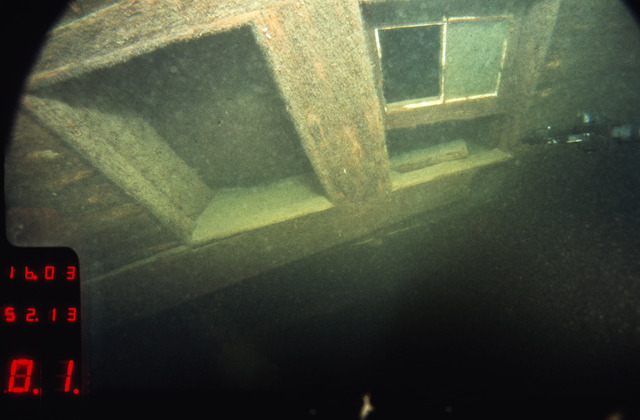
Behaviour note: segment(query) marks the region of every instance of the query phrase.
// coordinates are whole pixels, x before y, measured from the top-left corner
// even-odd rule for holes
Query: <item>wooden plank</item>
[[[435,165],[404,173],[393,172],[392,177],[394,191],[414,186],[431,182],[439,178],[450,176],[464,172],[472,169],[503,162],[511,159],[511,155],[498,149],[493,149],[488,151],[473,154],[464,159],[459,159],[440,163]]]
[[[199,247],[181,246],[98,277],[84,276],[86,296],[90,299],[88,306],[100,314],[118,312],[122,319],[148,316],[266,271],[342,243],[358,239],[417,214],[469,197],[471,181],[478,170],[508,160],[510,156],[498,150],[491,150],[468,158],[405,174],[412,177],[391,193],[388,200],[376,200],[354,205],[333,206],[328,209],[249,231]]]
[[[313,186],[313,174],[290,177],[275,183],[252,188],[229,188],[216,190],[210,204],[197,219],[191,243],[196,244],[233,235],[242,232],[281,222],[314,212],[323,211],[332,206],[327,198],[314,190]]]
[[[509,148],[519,139],[532,128],[528,126],[528,117],[539,75],[545,59],[557,18],[561,0],[544,0],[532,3],[520,21],[521,31],[516,53],[518,59],[513,61],[513,67],[505,76],[502,82],[505,91],[509,92],[509,97],[506,101],[505,108],[511,111],[505,121],[505,125],[508,129],[503,130],[500,143],[502,148]]]
[[[406,152],[392,158],[391,161],[393,171],[404,173],[440,163],[448,161],[466,158],[469,154],[467,147],[466,142],[462,140],[455,140],[450,142],[445,143],[423,149],[419,149],[411,152]]]
[[[355,239],[421,211],[439,206],[465,197],[469,191],[467,183],[457,178],[452,178],[432,184],[420,194],[415,191],[401,191],[394,200],[373,202],[366,206],[336,206],[324,211],[253,230],[198,248],[180,247],[97,278],[86,280],[85,285],[90,301],[87,305],[102,314],[110,312],[99,308],[104,307],[121,314],[121,319],[143,316],[148,316],[196,297],[209,293],[283,264],[294,261],[346,241]]]
[[[200,37],[206,34],[228,30],[246,24],[258,10],[280,2],[276,0],[264,0],[250,3],[242,0],[185,2],[181,0],[165,0],[161,2],[149,0],[138,0],[120,2],[53,29],[27,82],[28,89],[33,90],[79,76],[88,72],[127,61],[132,58],[176,42]]]
[[[22,104],[44,125],[84,156],[93,165],[110,179],[147,208],[180,237],[185,238],[192,234],[194,219],[206,206],[212,194],[209,188],[198,179],[194,171],[187,166],[169,147],[160,137],[151,126],[139,118],[110,115],[97,110],[74,108],[57,100],[26,96]]]
[[[350,1],[337,3],[321,2],[307,2],[273,8],[263,11],[256,20],[254,30],[257,41],[266,55],[305,150],[331,202],[348,201],[365,201],[373,197],[386,194],[390,191],[389,166],[386,150],[382,112],[374,85],[372,66],[367,52],[358,2]]]
[[[126,194],[58,136],[38,122],[33,116],[21,109],[17,113],[14,128],[14,134],[7,146],[5,166],[5,194],[7,205],[7,227],[7,239],[15,246],[67,246],[83,253],[98,243],[115,244],[108,253],[100,253],[101,266],[105,270],[149,256],[142,244],[152,244],[173,239],[173,235],[164,228],[152,214]],[[53,224],[42,230],[43,225],[52,221],[52,215],[60,216]],[[44,212],[42,218],[38,212]],[[128,227],[124,232],[123,225]]]
[[[386,127],[390,129],[406,127],[411,127],[423,124],[431,124],[450,120],[473,119],[497,114],[502,112],[501,104],[502,98],[495,97],[469,100],[402,110],[398,110],[390,109],[386,118]]]

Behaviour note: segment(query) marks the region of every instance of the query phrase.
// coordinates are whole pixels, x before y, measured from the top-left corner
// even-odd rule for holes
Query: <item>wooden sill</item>
[[[287,178],[270,185],[241,188],[231,188],[215,191],[214,196],[207,207],[197,219],[191,240],[191,244],[200,244],[211,240],[218,239],[309,214],[326,210],[332,207],[331,202],[317,190],[322,189],[315,179],[314,174]]]
[[[449,161],[409,172],[403,173],[392,171],[391,178],[393,191],[429,182],[442,177],[449,176],[476,168],[505,161],[511,158],[510,154],[498,149],[487,150],[469,155],[467,158]]]

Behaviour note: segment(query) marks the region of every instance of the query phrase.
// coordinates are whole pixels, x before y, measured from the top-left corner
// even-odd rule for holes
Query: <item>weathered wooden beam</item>
[[[51,99],[44,99],[33,96],[26,96],[23,101],[25,108],[46,127],[56,133],[59,137],[84,156],[87,160],[116,184],[146,207],[181,238],[188,238],[192,233],[195,219],[205,208],[212,196],[211,190],[201,182],[193,170],[180,158],[173,151],[149,124],[139,117],[126,117],[108,114],[95,109],[75,108],[63,102]]]
[[[194,1],[166,0],[159,2],[151,0],[125,0],[52,30],[35,68],[27,82],[27,88],[33,90],[70,79],[100,68],[105,68],[127,61],[133,57],[155,50],[175,42],[201,37],[206,34],[228,30],[246,24],[258,10],[281,2],[277,0],[262,0],[258,2],[249,2],[241,0]]]
[[[397,156],[391,159],[392,169],[397,172],[409,172],[429,166],[448,161],[467,158],[469,153],[466,142],[462,140],[456,140],[449,142],[426,148],[404,153]]]
[[[473,119],[498,114],[502,112],[501,103],[501,98],[494,97],[475,100],[471,100],[461,101],[438,105],[416,108],[405,110],[393,109],[389,109],[386,120],[386,125],[388,129],[392,129],[406,127],[412,127],[423,124],[432,124],[444,121],[452,120]]]
[[[110,312],[98,308],[107,308],[120,314],[122,319],[149,316],[198,296],[204,295],[265,271],[299,259],[343,242],[359,238],[391,224],[397,223],[411,215],[465,198],[469,193],[469,183],[474,170],[456,176],[443,178],[430,183],[395,191],[393,200],[374,201],[357,207],[357,211],[351,206],[335,206],[327,210],[245,232],[198,248],[179,247],[158,255],[85,282],[90,307],[98,313],[105,314]],[[181,281],[176,281],[177,267],[181,267],[179,274]],[[144,296],[144,304],[140,306],[140,296]]]
[[[513,63],[513,68],[507,73],[505,78],[502,82],[503,89],[510,94],[504,106],[510,111],[504,125],[509,128],[502,131],[501,142],[501,147],[508,148],[532,128],[528,126],[527,121],[532,119],[528,116],[539,76],[551,39],[562,0],[544,0],[533,3],[522,17],[519,25],[521,30],[516,53],[518,58]]]
[[[280,266],[339,244],[361,238],[400,222],[411,216],[454,202],[469,199],[471,182],[478,170],[505,161],[510,156],[497,150],[475,154],[471,158],[448,162],[402,175],[388,200],[376,200],[356,205],[333,206],[328,209],[249,231],[198,247],[181,246],[97,277],[86,274],[85,290],[89,301],[88,307],[93,308],[97,315],[118,312],[121,319],[150,316],[161,311]],[[140,296],[144,296],[144,304],[140,305]],[[175,281],[178,273],[182,281]]]
[[[511,159],[511,155],[496,148],[485,152],[471,154],[467,158],[448,161],[444,162],[405,173],[395,172],[392,175],[393,190],[394,192],[423,184],[428,184],[440,178],[444,178],[463,173],[471,168],[478,168],[489,165],[497,164]]]
[[[253,25],[257,41],[266,55],[304,148],[328,196],[331,201],[364,201],[370,198],[388,193],[390,189],[389,164],[386,149],[382,112],[374,85],[372,66],[367,52],[358,2],[305,2],[269,8],[260,13]]]

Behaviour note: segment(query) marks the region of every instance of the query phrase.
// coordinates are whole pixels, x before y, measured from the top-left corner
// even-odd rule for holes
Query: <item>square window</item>
[[[439,97],[441,93],[441,70],[442,24],[389,28],[376,30],[376,38],[381,59],[384,97],[388,103],[397,102],[419,98],[426,98]]]
[[[507,26],[507,21],[503,19],[488,19],[486,20],[452,20],[448,23],[446,31],[446,57],[444,67],[444,90],[445,100],[455,98],[462,98],[481,95],[497,94],[500,75],[505,49]]]
[[[375,35],[382,76],[383,92],[386,103],[399,105],[406,109],[489,96],[497,96],[503,63],[505,58],[509,17],[503,16],[495,17],[465,17],[443,18],[441,22],[419,25],[376,28]]]

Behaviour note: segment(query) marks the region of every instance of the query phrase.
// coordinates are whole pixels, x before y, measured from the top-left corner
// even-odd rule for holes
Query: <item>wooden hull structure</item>
[[[560,0],[510,2],[480,1],[426,2],[370,0],[246,1],[123,1],[78,17],[70,13],[52,32],[27,82],[7,159],[8,235],[13,244],[28,246],[70,246],[78,252],[83,270],[85,301],[96,314],[102,306],[133,317],[148,315],[339,244],[360,241],[376,232],[404,229],[403,222],[414,216],[469,197],[475,174],[511,159],[510,149],[528,128],[527,112],[560,6]],[[481,32],[489,19],[502,25],[498,81],[494,93],[450,98],[442,86],[454,61],[443,54],[441,91],[432,102],[416,100],[390,102],[385,98],[384,31],[420,28],[451,44],[433,47],[440,54],[446,47],[454,56],[454,33],[468,23]],[[458,124],[476,126],[475,138],[440,138],[425,147],[396,152],[391,139],[427,127],[446,127]]]

